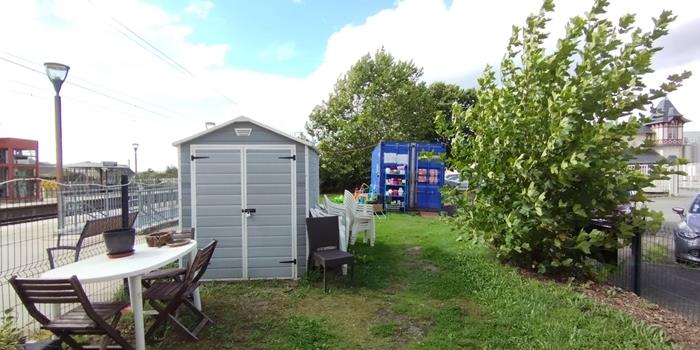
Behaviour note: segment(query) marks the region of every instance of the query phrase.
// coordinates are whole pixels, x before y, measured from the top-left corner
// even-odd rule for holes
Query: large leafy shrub
[[[470,184],[467,194],[453,194],[446,199],[459,207],[454,223],[467,234],[490,243],[501,258],[517,265],[545,272],[566,269],[584,269],[604,250],[614,250],[629,243],[635,229],[644,229],[659,223],[659,215],[639,206],[619,224],[619,233],[581,229],[593,220],[614,214],[617,207],[632,200],[639,202],[647,201],[641,189],[650,185],[650,181],[668,173],[661,163],[650,177],[628,168],[629,158],[649,145],[635,147],[630,143],[645,119],[641,111],[647,108],[651,100],[677,88],[690,73],[672,76],[657,90],[647,90],[641,78],[652,71],[651,58],[660,48],[654,46],[655,41],[667,33],[668,26],[675,18],[666,10],[654,22],[654,28],[647,32],[634,26],[634,15],[623,16],[616,25],[603,17],[608,1],[596,0],[590,12],[568,21],[565,35],[552,50],[545,47],[547,17],[554,7],[553,1],[546,0],[538,14],[528,16],[525,27],[514,27],[507,51],[501,63],[500,83],[493,68],[487,67],[480,79],[476,105],[468,110],[455,109],[451,163]]]

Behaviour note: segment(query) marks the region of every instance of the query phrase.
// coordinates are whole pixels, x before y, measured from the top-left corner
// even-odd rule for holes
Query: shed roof
[[[178,146],[183,143],[191,141],[202,136],[216,131],[237,123],[242,122],[248,122],[282,136],[291,140],[302,144],[310,147],[318,152],[314,144],[306,140],[292,136],[286,133],[274,128],[249,118],[244,116],[240,116],[221,124],[215,126],[209,129],[204,130],[200,132],[180,140],[173,142],[172,146]]]

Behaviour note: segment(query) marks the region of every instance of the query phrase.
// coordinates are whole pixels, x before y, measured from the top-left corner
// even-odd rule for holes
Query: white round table
[[[145,338],[141,279],[143,275],[166,265],[189,254],[192,262],[197,251],[197,244],[194,240],[187,244],[177,247],[150,248],[145,243],[134,246],[135,252],[132,256],[115,259],[110,258],[105,254],[98,255],[84,260],[61,266],[43,273],[40,277],[46,279],[69,278],[75,275],[83,283],[100,282],[128,278],[130,301],[134,316],[136,350],[145,350]],[[201,302],[198,289],[194,293],[194,305],[201,310]],[[57,315],[60,311],[57,304],[53,312]]]

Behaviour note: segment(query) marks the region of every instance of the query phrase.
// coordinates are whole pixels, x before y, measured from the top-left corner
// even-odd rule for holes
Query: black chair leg
[[[327,269],[325,265],[322,266],[323,270],[323,283],[324,293],[327,293],[326,277],[327,273]]]

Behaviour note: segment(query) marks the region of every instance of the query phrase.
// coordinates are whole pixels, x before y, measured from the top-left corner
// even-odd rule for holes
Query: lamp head
[[[139,145],[138,143],[133,143],[132,146],[135,152],[138,148],[139,146]]]
[[[57,95],[59,94],[61,87],[67,76],[70,67],[64,64],[52,62],[48,62],[44,64],[46,71],[48,77],[54,86]]]

